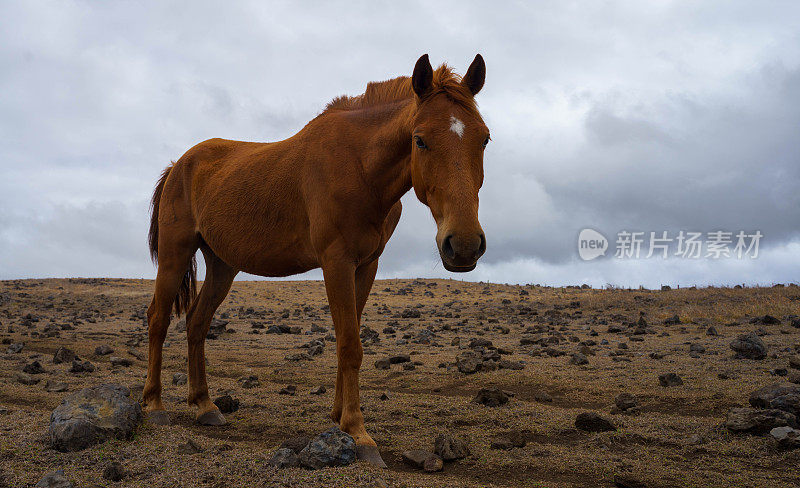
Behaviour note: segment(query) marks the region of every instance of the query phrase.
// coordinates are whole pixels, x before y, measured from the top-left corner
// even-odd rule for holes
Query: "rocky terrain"
[[[154,282],[103,278],[0,281],[0,487],[58,486],[235,487],[487,487],[787,487],[800,485],[798,419],[800,408],[800,288],[794,285],[772,287],[642,290],[597,290],[586,287],[547,288],[439,280],[389,280],[376,282],[363,316],[362,403],[368,428],[390,468],[383,470],[352,461],[351,439],[337,431],[329,419],[336,370],[335,344],[322,282],[238,282],[218,312],[207,341],[209,386],[230,424],[220,427],[199,427],[186,400],[186,346],[183,322],[175,319],[166,340],[164,360],[164,399],[173,423],[164,428],[142,421],[138,404],[146,372],[147,339],[145,317]],[[114,423],[100,427],[80,420],[91,415],[114,415]]]

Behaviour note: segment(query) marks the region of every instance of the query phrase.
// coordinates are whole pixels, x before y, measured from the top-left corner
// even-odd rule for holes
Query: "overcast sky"
[[[798,282],[800,278],[800,3],[795,1],[501,2],[435,2],[354,2],[228,2],[211,5],[203,2],[0,2],[0,278],[87,276],[155,277],[147,252],[148,201],[161,169],[197,142],[213,137],[271,142],[291,136],[337,95],[362,93],[367,82],[410,74],[417,57],[428,52],[434,65],[446,61],[462,73],[478,51],[487,63],[487,81],[477,101],[494,139],[486,152],[480,215],[489,249],[473,273],[455,275],[444,270],[437,257],[434,220],[410,192],[404,199],[404,216],[382,259],[379,277],[439,277],[521,283],[639,286]],[[645,258],[647,239],[640,259],[613,257],[619,231],[668,232],[672,238],[680,231],[762,232],[757,258]],[[606,257],[584,262],[578,256],[578,233],[585,228],[597,229],[611,241]]]

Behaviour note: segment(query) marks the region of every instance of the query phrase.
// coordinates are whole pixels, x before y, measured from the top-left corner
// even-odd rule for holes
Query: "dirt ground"
[[[67,393],[45,391],[46,380],[66,381],[69,392],[107,382],[124,384],[139,398],[146,373],[147,338],[143,315],[152,293],[153,281],[110,279],[50,279],[0,281],[0,486],[32,487],[44,474],[61,467],[76,487],[113,486],[180,487],[296,486],[355,487],[603,487],[622,486],[671,487],[787,487],[800,485],[800,451],[780,451],[772,438],[732,435],[722,425],[729,407],[746,406],[750,391],[786,379],[777,376],[800,345],[800,330],[791,324],[800,312],[800,289],[796,286],[733,289],[613,290],[519,286],[425,279],[376,281],[361,324],[378,332],[378,342],[367,341],[361,377],[362,400],[367,426],[390,469],[379,470],[360,463],[315,471],[271,468],[266,461],[283,440],[302,434],[312,435],[329,428],[336,367],[334,342],[327,342],[323,353],[310,360],[290,361],[285,357],[306,351],[299,346],[332,333],[332,327],[322,282],[238,282],[216,315],[228,321],[226,332],[206,344],[211,398],[227,393],[240,400],[240,410],[227,415],[228,426],[204,427],[194,424],[194,412],[186,403],[187,386],[172,385],[173,373],[186,372],[186,341],[177,319],[170,328],[164,352],[164,400],[173,422],[168,428],[143,423],[133,440],[114,440],[73,454],[51,450],[46,432],[50,413]],[[444,431],[470,439],[471,456],[445,465],[443,472],[427,473],[403,465],[401,451],[417,448],[432,449],[436,434]],[[473,338],[490,340],[508,360],[523,363],[524,368],[462,374],[453,364]],[[735,359],[729,344],[738,334],[757,330],[770,351],[764,360]],[[63,345],[97,366],[95,373],[69,373],[70,364],[52,364],[53,353]],[[576,415],[591,410],[612,421],[617,431],[593,433],[575,429]],[[507,404],[492,408],[472,402],[479,388],[498,387],[514,395]],[[37,358],[45,369],[36,385],[24,386],[14,378],[24,365]],[[637,414],[611,413],[617,394],[634,393],[641,405]],[[376,369],[375,361],[395,354],[410,354],[414,370],[397,363],[388,370]],[[100,476],[110,461],[122,462],[128,476],[115,484]],[[513,434],[528,441],[524,447],[508,450],[492,449],[492,441]],[[681,376],[683,386],[661,387],[658,376],[671,371]],[[301,334],[265,333],[273,325],[300,326]],[[203,447],[200,453],[183,455],[178,447],[190,439]],[[236,380],[257,374],[261,386],[245,389]],[[571,355],[583,347],[589,364],[570,364]],[[111,366],[109,356],[130,358],[132,366]],[[112,355],[95,356],[95,347],[105,344],[116,350]],[[780,320],[778,325],[751,320],[768,314]],[[690,343],[703,345],[706,352],[690,355]],[[278,394],[287,384],[298,387],[295,395]],[[25,343],[20,353],[5,351],[12,343]],[[322,396],[309,393],[321,384],[328,389]],[[664,323],[677,314],[680,323]]]

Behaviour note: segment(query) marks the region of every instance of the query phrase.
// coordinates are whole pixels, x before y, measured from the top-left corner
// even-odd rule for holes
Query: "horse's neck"
[[[386,117],[382,117],[380,123],[371,124],[367,136],[368,147],[367,156],[361,159],[364,169],[365,179],[373,195],[378,201],[383,210],[387,212],[401,197],[411,189],[410,157],[412,144],[411,139],[411,126],[413,107],[409,104],[387,113]]]

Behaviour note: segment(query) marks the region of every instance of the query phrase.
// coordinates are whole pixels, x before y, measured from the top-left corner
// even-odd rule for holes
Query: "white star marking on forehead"
[[[463,136],[465,126],[463,122],[451,114],[450,121],[451,122],[450,129],[451,131],[458,135],[459,138],[462,138]]]

